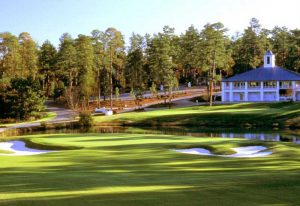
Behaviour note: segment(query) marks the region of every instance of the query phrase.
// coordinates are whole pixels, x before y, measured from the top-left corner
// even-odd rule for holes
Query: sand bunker
[[[257,157],[262,157],[267,156],[272,154],[273,153],[269,151],[265,151],[268,149],[266,147],[260,146],[248,146],[244,147],[232,148],[236,153],[231,155],[217,155],[212,153],[208,150],[202,148],[198,148],[184,149],[174,150],[174,151],[182,153],[190,154],[203,155],[215,156],[228,157],[234,158],[237,157],[246,157],[250,158]]]
[[[0,142],[0,150],[5,150],[13,153],[7,154],[2,154],[0,153],[1,156],[18,156],[33,155],[42,154],[51,152],[55,152],[54,151],[46,150],[41,150],[33,149],[26,147],[25,142],[21,141],[12,141],[8,142]]]

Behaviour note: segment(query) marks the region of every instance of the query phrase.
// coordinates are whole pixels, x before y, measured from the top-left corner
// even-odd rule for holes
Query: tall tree
[[[131,88],[135,91],[142,91],[146,88],[148,77],[147,79],[147,74],[145,69],[144,68],[144,63],[145,63],[143,51],[144,39],[141,35],[133,33],[131,37],[130,38],[130,45],[127,56],[125,71],[126,78],[129,83]]]
[[[110,102],[110,107],[112,110],[113,85],[113,79],[123,87],[125,87],[124,68],[125,58],[125,54],[124,49],[125,49],[123,37],[121,33],[121,32],[114,28],[108,28],[105,32],[105,54],[107,58],[105,59],[109,59],[109,60],[105,62],[109,62],[109,66],[106,66],[106,69],[108,69],[109,78]]]
[[[57,54],[56,48],[52,45],[50,41],[46,40],[42,45],[39,52],[39,73],[41,77],[43,83],[42,86],[48,98],[50,95],[50,90],[52,86],[52,85],[55,81],[55,78]]]
[[[29,33],[25,32],[24,32],[19,35],[19,42],[21,46],[20,51],[21,59],[21,63],[22,69],[21,73],[23,77],[26,77],[31,76],[34,80],[37,76],[38,68],[38,53],[36,44],[31,37]]]
[[[287,28],[283,27],[282,28],[278,27],[276,27],[272,30],[271,34],[272,34],[271,40],[273,49],[272,50],[276,55],[276,64],[279,66],[286,66],[285,63],[287,61],[290,43],[290,34]]]
[[[174,49],[172,44],[172,40],[174,37],[174,29],[167,26],[163,27],[163,33],[159,33],[153,37],[149,50],[149,64],[151,72],[153,79],[156,83],[162,84],[168,88],[169,95],[169,104],[171,101],[172,96],[172,92],[173,86],[177,84],[177,80],[175,70],[175,64],[173,63]]]
[[[89,103],[90,96],[92,95],[95,82],[94,63],[94,52],[92,43],[92,39],[88,36],[83,35],[79,35],[77,39],[76,38],[75,43],[77,54],[77,63],[79,74],[78,78],[79,82],[79,87],[80,97],[82,97],[82,106],[85,111]]]
[[[101,77],[105,67],[105,63],[104,42],[105,36],[104,38],[104,33],[98,30],[94,30],[91,32],[92,38],[92,42],[94,53],[94,71],[97,75],[96,74],[96,78],[98,93],[98,108],[100,108],[101,90]]]
[[[199,54],[201,58],[199,65],[203,69],[207,71],[208,75],[209,101],[211,107],[213,99],[213,93],[214,85],[216,81],[216,68],[223,70],[229,68],[232,61],[231,59],[231,55],[227,48],[229,41],[225,34],[226,30],[227,31],[224,27],[222,23],[216,23],[212,24],[206,24],[200,34],[201,40]]]
[[[21,75],[21,65],[20,46],[18,42],[18,38],[10,33],[5,32],[0,34],[0,75],[1,87],[9,85],[10,80],[15,77],[20,77]]]
[[[60,43],[57,60],[57,66],[59,70],[59,73],[60,79],[66,80],[66,85],[68,85],[68,87],[66,95],[66,99],[70,108],[75,109],[78,105],[78,99],[77,90],[76,86],[78,85],[78,72],[79,74],[77,63],[77,56],[74,41],[70,35],[70,34],[66,33],[65,32],[60,39]]]
[[[184,80],[192,81],[196,81],[196,77],[197,73],[201,70],[197,67],[197,61],[198,63],[200,57],[197,53],[197,46],[195,45],[199,45],[200,39],[200,35],[198,30],[192,25],[186,30],[186,32],[180,36],[180,43],[179,41],[180,49],[180,65],[182,70],[181,74]]]
[[[266,36],[267,34],[266,30],[261,28],[261,26],[256,18],[252,18],[250,22],[250,26],[245,30],[243,35],[239,38],[237,38],[233,45],[233,57],[235,62],[234,71],[236,73],[243,72],[251,68],[255,68],[263,63],[262,57],[264,54],[265,50],[270,49],[269,47],[270,45]]]
[[[294,71],[299,72],[300,72],[300,30],[298,29],[294,29],[296,30],[291,30],[291,36],[290,36],[288,57],[285,62],[286,67]]]

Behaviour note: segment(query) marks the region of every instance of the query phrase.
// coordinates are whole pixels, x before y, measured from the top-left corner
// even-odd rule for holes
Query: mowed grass
[[[0,205],[31,206],[63,206],[67,205],[78,206],[102,205],[107,206],[141,206],[165,205],[169,206],[210,205],[300,205],[300,146],[292,143],[260,142],[254,142],[249,140],[217,138],[201,138],[186,136],[128,134],[56,134],[52,135],[34,135],[25,137],[35,143],[35,147],[48,145],[52,147],[56,145],[82,149],[62,150],[58,152],[32,156],[0,156]],[[243,145],[265,145],[274,153],[270,156],[261,158],[232,158],[201,156],[177,153],[170,149],[175,148],[189,148],[195,146],[205,146],[221,153],[228,153],[232,147]]]
[[[55,118],[56,117],[56,113],[54,112],[45,112],[45,116],[40,119],[32,121],[24,121],[13,123],[3,123],[1,124],[0,122],[0,127],[6,127],[15,126],[23,124],[27,124],[39,122],[48,121]]]
[[[287,102],[285,103],[246,103],[226,105],[216,105],[211,107],[207,106],[196,106],[184,108],[165,109],[161,110],[142,112],[134,112],[118,114],[111,116],[101,116],[93,117],[98,124],[114,124],[118,123],[124,125],[178,125],[201,126],[241,127],[274,127],[272,126],[281,127],[300,127],[300,103],[291,103]]]

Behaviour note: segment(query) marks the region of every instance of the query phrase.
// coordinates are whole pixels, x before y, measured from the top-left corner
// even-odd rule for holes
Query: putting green
[[[57,206],[70,205],[74,206],[91,205],[187,205],[300,205],[300,146],[291,143],[261,142],[237,139],[211,138],[201,138],[185,136],[129,134],[56,134],[52,135],[32,135],[23,138],[30,138],[35,147],[51,145],[51,147],[60,146],[71,149],[58,152],[31,156],[0,156],[0,205],[34,206],[41,205],[53,205]],[[171,148],[205,147],[222,154],[230,153],[229,148],[248,145],[264,145],[274,153],[268,157],[256,158],[230,158],[192,155],[173,152]]]
[[[118,124],[125,125],[138,125],[145,126],[158,125],[162,126],[171,125],[178,125],[193,126],[200,127],[198,126],[217,127],[223,127],[227,128],[244,127],[268,128],[277,127],[300,127],[300,104],[298,103],[282,102],[284,103],[245,103],[226,105],[216,105],[211,107],[207,106],[197,106],[180,108],[176,108],[142,112],[131,112],[113,115],[114,116],[98,116],[94,117],[95,122],[101,125],[105,124],[110,125],[114,125]]]

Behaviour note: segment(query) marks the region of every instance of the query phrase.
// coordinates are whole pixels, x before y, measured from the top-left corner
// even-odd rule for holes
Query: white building
[[[259,68],[248,71],[222,80],[222,102],[247,102],[270,101],[270,102],[291,100],[296,101],[300,101],[300,74],[292,71],[288,70],[275,66],[275,57],[271,51],[267,51],[264,56],[264,66]]]

